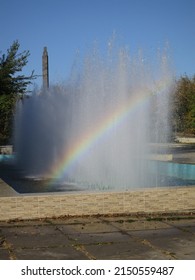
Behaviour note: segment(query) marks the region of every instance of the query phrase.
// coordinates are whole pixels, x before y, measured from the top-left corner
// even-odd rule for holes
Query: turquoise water
[[[195,180],[195,165],[193,164],[182,164],[170,162],[157,162],[151,161],[150,168],[150,172],[156,174],[164,176],[172,177],[184,180]]]
[[[0,154],[0,162],[8,161],[14,159],[14,156],[12,155]]]
[[[151,160],[149,165],[149,173],[152,175],[157,174],[155,175],[166,176],[176,178],[184,180],[195,180],[195,164],[186,164],[170,162],[153,161]],[[14,155],[8,155],[0,154],[0,162],[9,162],[14,160]]]
[[[104,185],[100,186],[93,186],[87,184],[83,186],[79,183],[72,184],[65,182],[59,184],[55,184],[51,185],[48,179],[24,177],[21,172],[14,168],[14,155],[0,155],[0,177],[11,186],[19,193],[30,193],[49,192],[72,191],[84,190],[108,191],[113,189],[113,187]],[[195,185],[195,164],[182,164],[170,162],[150,161],[147,167],[147,176],[148,176],[143,184],[138,186],[132,186],[137,188],[154,187],[173,186],[182,186]],[[123,188],[114,187],[114,189],[132,189],[128,186]]]

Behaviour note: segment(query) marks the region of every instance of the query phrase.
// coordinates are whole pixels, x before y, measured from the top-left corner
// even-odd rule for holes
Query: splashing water
[[[51,183],[58,181],[78,182],[78,184],[102,189],[111,187],[119,188],[140,187],[149,185],[152,179],[148,160],[150,153],[149,142],[167,142],[170,134],[169,119],[169,100],[173,87],[173,77],[165,55],[161,55],[161,59],[150,65],[140,54],[131,57],[126,49],[113,50],[109,48],[108,55],[102,56],[95,49],[79,63],[66,84],[54,85],[46,92],[38,92],[18,105],[16,115],[15,142],[18,165],[28,174],[35,176],[45,176],[51,178]]]

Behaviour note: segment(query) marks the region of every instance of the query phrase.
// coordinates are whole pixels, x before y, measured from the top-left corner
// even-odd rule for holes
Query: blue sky
[[[128,46],[131,52],[137,51],[138,47],[142,49],[144,53],[152,55],[156,53],[157,49],[162,49],[168,41],[170,54],[175,68],[175,72],[178,77],[185,74],[191,76],[195,74],[195,0],[30,0],[0,0],[0,7],[1,11],[0,22],[0,49],[4,54],[14,40],[18,40],[20,44],[20,50],[29,50],[31,54],[29,58],[29,62],[24,70],[24,74],[30,74],[32,69],[37,74],[41,74],[42,70],[41,60],[42,58],[43,47],[47,45],[49,56],[50,78],[51,82],[56,82],[67,78],[69,74],[78,50],[83,54],[89,51],[94,41],[98,43],[100,50],[104,50],[111,36],[115,31],[117,44],[124,46]],[[37,84],[42,83],[39,77]]]

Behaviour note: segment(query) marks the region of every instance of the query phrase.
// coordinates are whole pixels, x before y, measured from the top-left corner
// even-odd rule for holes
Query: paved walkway
[[[97,217],[81,217],[37,220],[33,221],[20,221],[0,222],[0,260],[13,259],[44,259],[63,259],[75,260],[80,259],[131,259],[140,260],[171,259],[181,259],[186,260],[190,259],[195,260],[195,212],[188,215],[156,216],[127,216],[107,217],[103,216]],[[195,146],[190,146],[186,147],[181,145],[170,147],[170,152],[173,148],[174,162],[191,163],[195,163]],[[2,180],[0,180],[0,196],[15,196],[17,193],[8,185]],[[10,178],[9,174],[3,173],[6,178]]]
[[[75,260],[90,259],[124,259],[128,260],[132,259],[137,260],[183,259],[184,260],[195,259],[195,214],[191,214],[184,216],[165,216],[147,217],[139,216],[95,217],[87,217],[52,219],[29,221],[0,222],[0,259],[4,260],[9,259],[24,259],[22,260],[35,259]]]
[[[4,181],[0,178],[0,197],[18,196],[19,194],[11,187]]]

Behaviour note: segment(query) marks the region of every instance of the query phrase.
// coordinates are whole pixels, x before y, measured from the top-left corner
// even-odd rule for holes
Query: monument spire
[[[48,89],[49,87],[49,69],[48,56],[47,47],[44,47],[42,58],[42,71],[43,83],[43,87],[44,89]]]

